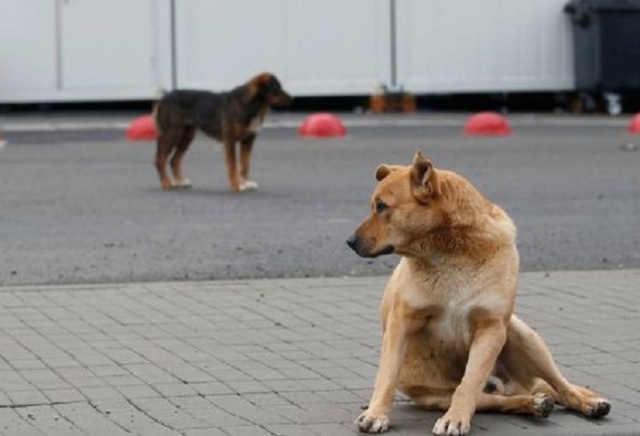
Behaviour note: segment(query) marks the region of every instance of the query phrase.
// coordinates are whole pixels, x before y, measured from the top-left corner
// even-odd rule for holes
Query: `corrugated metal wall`
[[[417,93],[451,93],[477,91],[539,91],[572,89],[574,83],[572,66],[571,27],[562,10],[566,0],[325,0],[316,2],[290,0],[118,0],[2,0],[0,6],[0,103],[33,101],[128,100],[153,98],[157,87],[179,87],[227,89],[266,69],[277,73],[295,96],[370,94],[379,84],[396,85]]]
[[[562,11],[566,0],[535,0],[531,1],[495,0],[397,0],[397,57],[398,83],[407,89],[417,92],[447,92],[478,91],[561,90],[573,88],[574,80],[570,26]]]
[[[153,96],[159,86],[171,85],[170,18],[170,0],[1,0],[0,8],[0,102],[45,102],[119,99],[124,100],[147,99]]]
[[[185,87],[224,89],[237,85],[251,75],[264,70],[273,71],[287,84],[287,89],[297,95],[319,95],[369,93],[378,83],[387,83],[390,78],[389,0],[325,0],[318,2],[294,0],[257,1],[253,0],[190,0],[176,2],[177,70],[177,86]]]

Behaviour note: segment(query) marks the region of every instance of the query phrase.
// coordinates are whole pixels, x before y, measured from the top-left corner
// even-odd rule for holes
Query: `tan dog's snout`
[[[363,240],[355,233],[348,238],[346,242],[349,247],[361,257],[373,257],[368,254],[368,250],[364,248]]]
[[[346,242],[349,247],[361,257],[370,258],[378,257],[379,256],[393,253],[394,249],[392,245],[386,245],[380,249],[376,249],[376,240],[368,239],[360,236],[359,229],[348,238]]]
[[[357,253],[358,251],[359,240],[356,234],[354,232],[346,241],[347,245],[353,250]]]

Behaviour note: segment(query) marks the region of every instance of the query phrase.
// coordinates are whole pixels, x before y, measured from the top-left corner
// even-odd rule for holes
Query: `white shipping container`
[[[171,69],[170,0],[1,0],[0,8],[0,103],[25,102],[46,102],[104,100],[127,100],[146,99],[152,97],[159,86],[171,87]]]
[[[123,100],[152,99],[159,87],[200,88],[217,90],[230,89],[262,71],[272,71],[280,77],[287,90],[297,96],[368,95],[381,84],[423,94],[432,93],[541,91],[571,90],[574,86],[570,24],[562,10],[566,0],[325,0],[321,1],[285,0],[1,0],[0,9],[0,103]]]
[[[185,0],[176,3],[177,86],[183,88],[228,89],[263,71],[270,71],[276,74],[293,94],[301,96],[368,94],[380,83],[389,83],[390,75],[389,0],[324,0],[320,2],[293,0],[258,1],[254,0]]]
[[[396,2],[397,28],[397,82],[408,90],[418,93],[444,93],[498,91],[547,91],[574,89],[573,55],[570,23],[562,10],[568,0],[481,0],[401,0]]]

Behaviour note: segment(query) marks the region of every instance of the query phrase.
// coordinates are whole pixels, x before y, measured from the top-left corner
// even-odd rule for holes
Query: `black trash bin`
[[[596,92],[620,92],[640,90],[640,0],[573,0],[565,6],[565,12],[569,14],[573,25],[576,87],[579,91]]]

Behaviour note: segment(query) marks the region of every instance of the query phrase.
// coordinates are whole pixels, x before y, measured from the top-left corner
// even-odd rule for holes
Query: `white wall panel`
[[[171,15],[170,0],[1,0],[0,8],[0,103],[99,100],[131,100],[152,98],[160,86],[171,87]]]
[[[295,95],[325,95],[370,93],[378,83],[390,81],[390,67],[389,0],[326,0],[315,2],[295,0],[183,0],[176,3],[177,86],[183,88],[228,89],[245,81],[255,74],[264,71],[271,71],[279,76],[287,89]]]
[[[56,88],[56,46],[55,31],[56,27],[55,2],[48,0],[1,0],[0,5],[0,102],[12,96],[34,93],[36,94]]]
[[[171,16],[171,0],[0,0],[0,103],[128,99],[152,99],[158,86],[222,90],[232,88],[261,71],[274,71],[293,95],[307,96],[369,94],[379,83],[391,84],[392,74],[391,0],[174,0],[175,16]],[[562,11],[566,0],[396,0],[396,83],[415,93],[436,93],[565,90],[574,88],[570,23]],[[171,48],[171,23],[175,25],[175,58]]]
[[[421,93],[480,91],[519,91],[565,90],[574,88],[571,37],[571,28],[562,10],[567,0],[481,0],[401,0],[397,3],[398,69],[398,82],[408,90]]]
[[[120,88],[137,88],[147,86],[151,80],[153,53],[153,16],[150,2],[121,0],[72,0],[63,3],[62,10],[61,37],[63,42],[62,49],[62,86],[67,89],[77,88],[104,87],[116,90]]]

